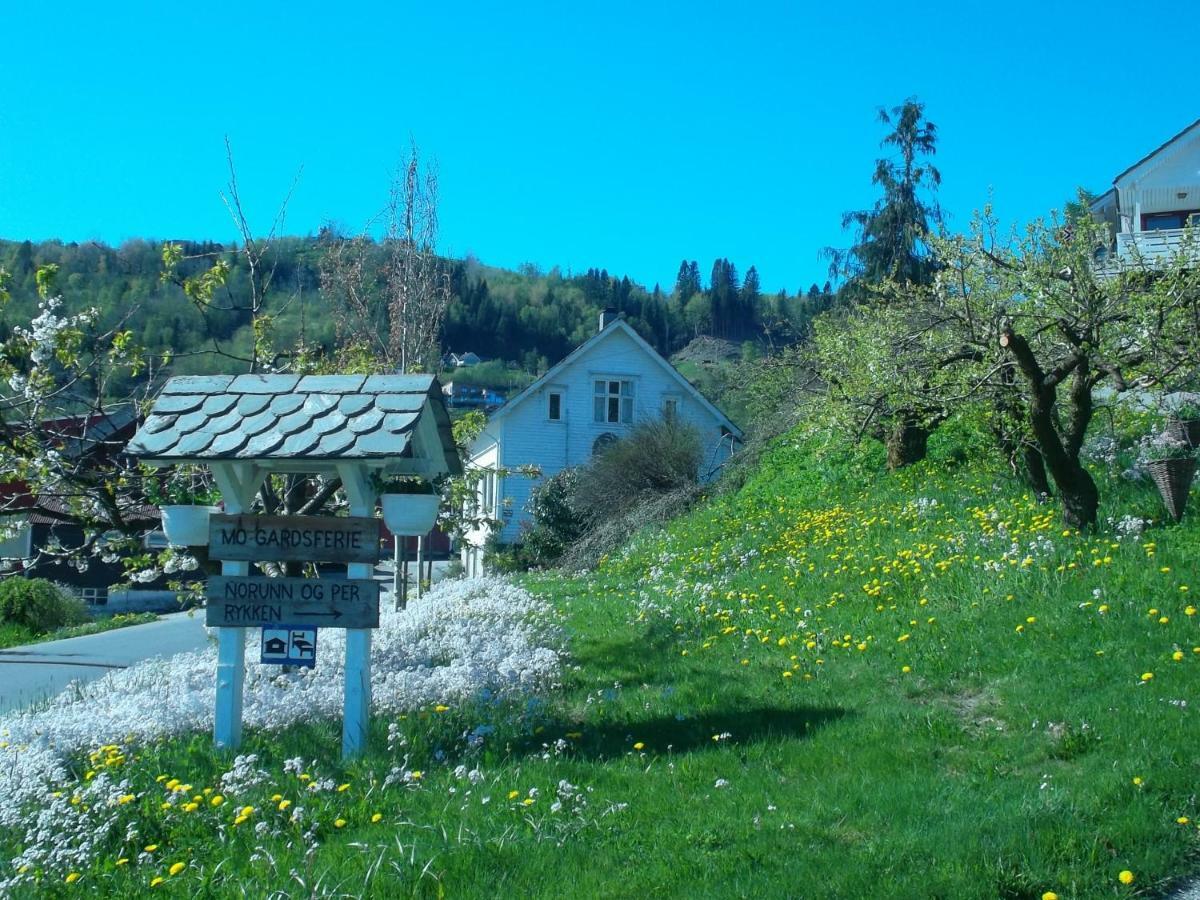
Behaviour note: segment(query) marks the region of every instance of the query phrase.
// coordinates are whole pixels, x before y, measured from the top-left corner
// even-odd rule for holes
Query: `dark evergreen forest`
[[[513,363],[531,374],[543,371],[593,334],[601,309],[616,308],[658,352],[669,355],[700,335],[740,342],[787,344],[804,339],[812,318],[831,303],[829,284],[795,294],[762,294],[756,270],[751,266],[742,278],[728,259],[716,259],[705,284],[697,261],[682,261],[675,285],[665,292],[658,284],[650,289],[599,268],[567,275],[556,268],[544,272],[529,264],[512,271],[489,267],[470,257],[445,261],[454,295],[444,325],[443,348]],[[249,276],[242,257],[215,243],[180,242],[186,259],[178,274],[193,274],[208,264],[212,254],[224,253],[233,265],[221,297],[204,310],[192,303],[177,284],[162,280],[161,241],[129,240],[115,247],[99,243],[0,241],[0,267],[10,272],[12,298],[0,314],[0,339],[8,336],[13,325],[26,324],[37,314],[36,270],[46,263],[58,266],[56,285],[67,313],[95,306],[103,326],[123,321],[148,352],[172,351],[175,374],[217,372],[232,364],[215,349],[244,352],[254,341],[244,309]],[[324,245],[320,237],[291,237],[277,240],[270,251],[271,276],[268,309],[271,313],[274,345],[283,348],[305,344],[331,349],[337,340],[336,320],[320,290],[320,266]]]

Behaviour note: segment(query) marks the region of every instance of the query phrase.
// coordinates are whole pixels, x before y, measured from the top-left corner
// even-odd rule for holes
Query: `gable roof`
[[[491,418],[493,422],[501,419],[528,397],[542,388],[566,368],[602,341],[620,331],[626,334],[686,392],[692,396],[738,438],[742,438],[742,431],[718,408],[701,393],[623,319],[617,319],[592,336],[544,374],[502,406]]]
[[[164,461],[203,460],[387,460],[411,455],[412,439],[423,416],[432,416],[440,440],[445,470],[455,475],[461,471],[441,390],[433,375],[313,376],[288,375],[179,376],[168,380],[143,424],[129,444],[128,451],[144,459]]]
[[[1173,137],[1120,173],[1113,180],[1114,184],[1136,170],[1144,166],[1156,158],[1173,145],[1182,140],[1195,130],[1200,127],[1200,119],[1197,119]]]

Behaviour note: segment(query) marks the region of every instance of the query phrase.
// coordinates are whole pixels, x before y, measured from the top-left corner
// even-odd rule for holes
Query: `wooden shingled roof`
[[[311,462],[358,461],[380,465],[414,458],[414,445],[439,472],[462,472],[440,386],[433,375],[314,376],[284,375],[219,376],[180,376],[169,379],[126,450],[149,462]]]

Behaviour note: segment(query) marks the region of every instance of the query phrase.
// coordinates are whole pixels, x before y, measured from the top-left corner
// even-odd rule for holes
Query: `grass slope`
[[[114,834],[93,866],[69,887],[59,872],[42,882],[47,895],[91,885],[107,893],[169,889],[204,896],[264,895],[272,889],[311,895],[487,897],[491,896],[1042,897],[1115,897],[1155,893],[1197,866],[1200,745],[1195,705],[1200,639],[1195,608],[1200,527],[1149,528],[1140,538],[1064,533],[1055,513],[981,462],[967,467],[944,458],[900,475],[883,475],[877,455],[841,455],[784,440],[740,493],[713,501],[659,535],[644,536],[588,577],[537,576],[528,582],[561,608],[574,661],[560,691],[524,704],[425,709],[393,723],[376,722],[372,754],[347,768],[337,762],[338,728],[325,722],[247,741],[263,773],[236,801],[220,796],[217,778],[231,765],[200,737],[126,753],[115,747],[80,763],[81,785],[101,771],[128,779],[133,836]],[[1160,515],[1150,488],[1107,484],[1106,517]]]
[[[0,624],[0,649],[90,635],[158,620],[158,615],[153,613],[128,613],[102,617],[79,625],[67,626],[47,632],[37,632],[22,625],[6,622]]]

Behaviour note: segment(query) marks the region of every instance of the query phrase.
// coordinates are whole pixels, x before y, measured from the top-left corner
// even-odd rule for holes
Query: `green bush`
[[[29,579],[17,576],[11,576],[0,580],[0,623],[22,626],[38,634],[48,632],[61,627],[84,623],[89,618],[84,604],[52,582],[44,579]]]

